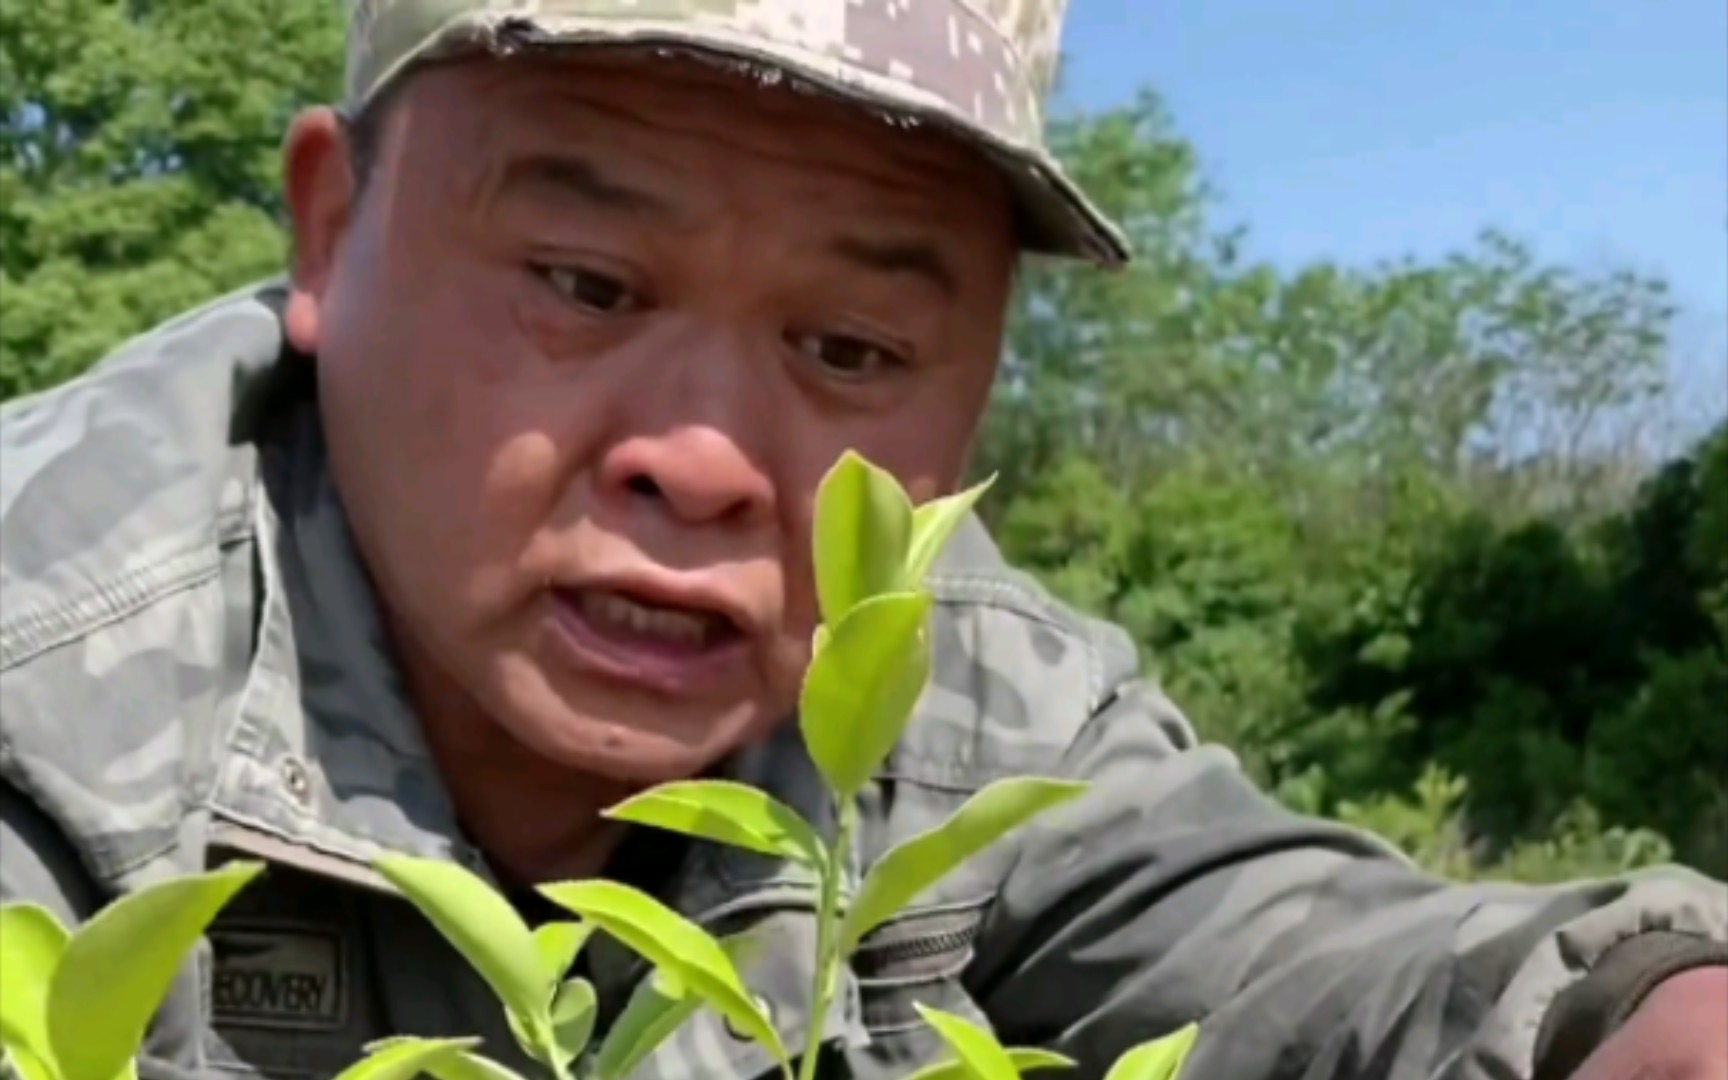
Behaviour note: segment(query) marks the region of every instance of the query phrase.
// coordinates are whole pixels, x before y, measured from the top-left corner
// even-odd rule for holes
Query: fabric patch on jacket
[[[332,929],[284,921],[253,921],[214,926],[209,933],[212,949],[211,1010],[216,1025],[307,1031],[338,1030],[347,1024],[349,1008],[348,966],[340,935]]]

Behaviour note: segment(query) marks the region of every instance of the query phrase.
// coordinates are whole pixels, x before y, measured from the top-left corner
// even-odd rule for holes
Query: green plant
[[[185,957],[220,910],[264,868],[259,863],[236,863],[213,872],[169,879],[116,900],[72,934],[47,908],[24,902],[0,905],[0,1045],[23,1080],[134,1080],[136,1056],[150,1021],[168,993]]]
[[[856,824],[855,799],[897,743],[930,676],[929,594],[923,578],[989,483],[914,507],[894,478],[850,452],[824,477],[816,502],[814,555],[821,618],[800,700],[801,734],[837,805],[837,827],[831,841],[791,808],[753,787],[722,781],[679,781],[644,791],[607,811],[615,819],[796,861],[814,872],[817,881],[818,953],[807,1013],[813,1020],[800,1054],[794,1058],[742,978],[726,945],[644,892],[601,880],[547,884],[539,892],[577,918],[530,929],[507,901],[475,874],[452,863],[391,855],[375,866],[462,954],[494,992],[524,1053],[560,1080],[620,1080],[705,1004],[770,1051],[790,1080],[815,1080],[824,1022],[848,961],[868,934],[957,867],[1037,816],[1082,795],[1084,784],[1032,777],[1002,779],[977,792],[949,820],[891,850],[870,868],[853,896],[840,895]],[[516,1080],[513,1071],[478,1052],[476,1039],[390,1038],[372,1044],[342,1080],[396,1080],[425,1072],[441,1080]],[[1008,1080],[1030,1071],[1071,1066],[1071,1060],[1043,1050],[1003,1048],[990,1032],[936,1009],[920,1006],[920,1014],[954,1055],[911,1079]],[[653,972],[590,1055],[597,1009],[594,987],[584,979],[567,977],[581,949],[595,931],[611,936],[649,961]],[[25,1080],[125,1080],[112,1050],[96,1069],[45,1071],[34,1063],[58,1060],[59,1046],[43,1042],[26,992],[18,1037],[6,1026],[6,1049],[30,1065]],[[1109,1080],[1170,1080],[1197,1037],[1193,1025],[1131,1050],[1114,1065]],[[161,943],[148,946],[153,971],[169,971],[228,895],[181,883],[201,900]],[[59,955],[41,910],[22,905],[7,912],[46,944],[21,956]],[[121,1027],[85,1012],[85,1021],[116,1033],[112,1043],[135,1048],[143,1027]],[[164,902],[147,890],[105,912],[84,934],[127,904],[155,910]],[[147,947],[127,933],[107,938],[122,955]],[[41,965],[24,975],[42,986]]]
[[[383,857],[377,868],[422,911],[480,974],[503,1005],[511,1029],[524,1052],[562,1080],[571,1078],[593,1035],[597,1004],[593,986],[584,979],[564,977],[594,931],[606,932],[651,961],[654,974],[631,1001],[580,1075],[593,1080],[619,1080],[705,1002],[785,1062],[788,1058],[769,1019],[744,986],[731,956],[718,941],[650,896],[614,883],[599,880],[545,885],[541,891],[556,902],[580,913],[584,921],[550,923],[530,931],[511,906],[479,877],[454,864],[418,858]],[[441,1080],[505,1080],[515,1073],[464,1044],[432,1057],[423,1068]],[[380,1040],[368,1048],[372,1057],[399,1053],[407,1045],[427,1045],[425,1040],[397,1039]]]

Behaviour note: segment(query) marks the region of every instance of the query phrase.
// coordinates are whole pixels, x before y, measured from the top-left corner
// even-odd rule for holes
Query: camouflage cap
[[[1128,261],[1124,237],[1063,172],[1043,140],[1043,107],[1053,79],[1067,0],[351,0],[347,78],[347,107],[358,108],[413,64],[470,51],[577,45],[642,45],[678,49],[737,61],[802,80],[905,122],[930,123],[954,132],[982,149],[1004,174],[1016,198],[1028,251],[1079,258],[1112,267]]]

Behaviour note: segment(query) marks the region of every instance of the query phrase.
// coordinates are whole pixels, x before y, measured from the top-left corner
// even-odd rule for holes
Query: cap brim
[[[1022,248],[1029,253],[1080,260],[1111,269],[1124,266],[1132,256],[1124,236],[1043,148],[1013,142],[970,120],[949,103],[909,85],[831,57],[809,53],[778,43],[766,47],[759,39],[720,27],[684,23],[607,25],[578,17],[535,15],[501,21],[480,17],[458,18],[427,37],[420,47],[399,58],[368,90],[373,94],[419,63],[475,52],[507,53],[592,47],[647,49],[659,55],[677,54],[759,80],[783,81],[796,88],[822,93],[877,114],[897,126],[928,125],[977,148],[1005,179],[1019,218]]]

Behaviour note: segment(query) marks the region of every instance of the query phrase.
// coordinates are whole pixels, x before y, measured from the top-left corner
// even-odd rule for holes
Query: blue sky
[[[1087,109],[1121,103],[1144,84],[1158,88],[1223,193],[1223,214],[1250,227],[1250,254],[1287,264],[1325,257],[1361,264],[1406,253],[1435,254],[1468,243],[1481,226],[1495,225],[1535,244],[1542,256],[1588,268],[1627,264],[1667,276],[1685,308],[1676,359],[1728,400],[1728,207],[1728,4],[1721,0],[1501,0],[1464,3],[1406,0],[1072,0],[1067,36],[1066,96]]]

